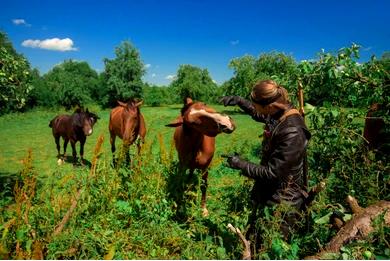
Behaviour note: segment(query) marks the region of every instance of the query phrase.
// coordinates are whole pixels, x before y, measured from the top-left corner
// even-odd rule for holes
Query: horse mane
[[[192,103],[184,104],[184,105],[182,109],[181,110],[181,115],[183,116],[186,111],[187,111],[189,107],[193,105],[195,102],[190,102]]]
[[[77,107],[75,111],[74,110],[74,114],[84,112],[84,108],[82,107]]]

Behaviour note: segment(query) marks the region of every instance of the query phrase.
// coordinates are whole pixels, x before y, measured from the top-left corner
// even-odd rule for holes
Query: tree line
[[[66,60],[42,75],[37,69],[33,69],[27,59],[22,55],[16,52],[5,33],[0,32],[0,85],[1,89],[0,104],[0,114],[28,109],[37,106],[45,107],[62,106],[69,109],[74,106],[95,103],[105,107],[111,107],[116,104],[116,100],[125,100],[130,97],[143,98],[146,104],[152,106],[180,103],[186,96],[190,96],[197,100],[214,103],[223,95],[239,95],[246,98],[250,92],[251,88],[256,81],[264,79],[273,79],[288,89],[291,94],[295,94],[299,80],[303,85],[305,93],[305,100],[312,105],[321,106],[366,107],[374,103],[385,104],[385,112],[389,112],[389,84],[390,52],[385,52],[379,60],[373,55],[368,62],[358,63],[360,46],[354,44],[350,47],[343,48],[333,53],[327,53],[322,50],[315,59],[297,62],[292,56],[277,52],[264,53],[256,57],[249,55],[232,59],[228,65],[233,71],[233,77],[219,86],[214,82],[207,69],[187,64],[179,66],[175,79],[167,86],[155,86],[143,81],[146,71],[139,52],[130,42],[125,41],[115,48],[115,55],[113,59],[104,58],[104,71],[99,73],[92,69],[88,63],[84,61]],[[293,95],[292,100],[297,101]]]

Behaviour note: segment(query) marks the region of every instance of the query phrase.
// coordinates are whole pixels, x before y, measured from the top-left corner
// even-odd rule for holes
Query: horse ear
[[[117,101],[118,104],[123,107],[127,107],[127,104],[120,101]]]
[[[88,107],[86,110],[86,113],[89,113]]]
[[[140,101],[135,104],[135,107],[139,107],[140,106],[143,104],[143,100]]]
[[[185,100],[185,102],[186,106],[188,104],[193,103],[193,100],[189,97],[188,96]]]
[[[178,118],[173,122],[164,126],[168,127],[177,127],[182,125],[183,123],[183,119],[184,118],[180,117]]]

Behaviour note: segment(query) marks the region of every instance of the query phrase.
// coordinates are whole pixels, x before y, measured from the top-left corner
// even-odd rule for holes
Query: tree
[[[216,90],[217,85],[213,81],[209,74],[208,69],[202,69],[198,67],[190,65],[181,65],[178,70],[177,74],[177,78],[172,82],[170,86],[178,96],[179,100],[175,102],[182,102],[186,97],[190,97],[195,100],[210,102],[214,101]]]
[[[147,82],[144,86],[143,90],[145,103],[148,105],[155,107],[155,106],[159,106],[165,104],[170,104],[172,103],[171,98],[172,94],[171,96],[167,87],[163,86],[153,86],[155,85],[150,86]]]
[[[378,62],[374,56],[367,62],[362,64],[358,62],[360,45],[353,44],[351,47],[340,49],[336,54],[321,52],[317,60],[311,61],[304,61],[299,64],[299,77],[302,79],[305,90],[305,96],[308,102],[315,105],[320,105],[331,104],[336,106],[351,107],[367,107],[373,103],[386,104],[388,98],[385,94],[389,87],[389,73],[384,66],[384,62]]]
[[[8,37],[5,33],[0,31],[0,46],[4,47],[8,52],[10,54],[15,57],[23,57],[23,56],[17,53]]]
[[[124,101],[130,98],[138,98],[142,97],[142,85],[143,87],[142,77],[145,73],[144,65],[140,59],[140,55],[137,49],[129,42],[125,41],[120,44],[115,50],[116,57],[112,60],[108,59],[104,59],[105,69],[103,73],[106,101],[108,106],[112,106],[116,105],[116,101],[120,100]]]
[[[49,90],[48,90],[43,77],[40,74],[39,70],[35,67],[31,72],[31,83],[33,87],[34,87],[29,96],[28,105],[30,108],[36,106],[45,106],[50,107],[55,106],[57,101],[52,99],[53,93]]]
[[[7,37],[4,33],[0,32],[0,114],[6,113],[12,111],[20,110],[24,108],[30,92],[33,88],[31,84],[30,65],[26,59],[21,54],[17,54]]]
[[[238,95],[244,97],[248,96],[254,84],[259,80],[272,79],[289,90],[295,88],[297,70],[297,66],[293,57],[276,52],[260,54],[257,59],[249,54],[242,57],[231,60],[228,67],[234,70],[234,76],[228,81],[223,84],[222,88],[225,95]]]
[[[43,105],[50,106],[54,100],[56,104],[70,108],[77,105],[83,105],[92,101],[92,92],[97,89],[98,79],[97,72],[90,68],[88,62],[81,62],[70,60],[66,60],[61,64],[56,66],[43,77],[45,84],[41,87],[40,92],[37,96],[47,97],[45,98],[49,100],[43,101]]]
[[[250,92],[250,91],[257,79],[256,75],[255,66],[256,60],[253,56],[245,55],[245,56],[231,60],[228,67],[234,70],[234,75],[231,79],[224,83],[222,87],[224,90],[224,95],[237,95],[242,97],[246,97]]]

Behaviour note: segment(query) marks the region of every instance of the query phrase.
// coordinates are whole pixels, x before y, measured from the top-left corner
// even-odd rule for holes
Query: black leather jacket
[[[300,208],[306,193],[304,171],[304,160],[306,152],[306,148],[311,135],[306,126],[300,114],[292,114],[280,121],[283,111],[276,115],[267,119],[258,114],[250,102],[241,98],[240,102],[237,104],[256,121],[265,122],[264,136],[262,146],[262,157],[260,165],[241,160],[237,166],[242,170],[242,174],[255,180],[251,198],[257,203],[263,203],[270,204],[279,203],[283,201]]]

